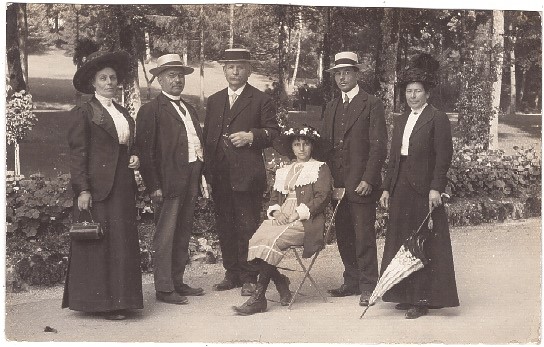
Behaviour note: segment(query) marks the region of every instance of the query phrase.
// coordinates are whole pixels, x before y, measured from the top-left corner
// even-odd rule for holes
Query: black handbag
[[[99,223],[95,223],[89,208],[88,212],[91,218],[91,222],[83,221],[85,222],[80,222],[72,223],[69,232],[70,238],[73,240],[99,240],[104,236],[104,232]]]

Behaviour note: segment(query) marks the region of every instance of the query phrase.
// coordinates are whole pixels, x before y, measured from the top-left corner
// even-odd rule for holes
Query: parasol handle
[[[437,206],[432,206],[429,212],[424,219],[421,224],[418,228],[413,234],[414,235],[418,234],[421,230],[421,229],[427,220],[429,220],[429,224],[428,225],[429,229],[432,229],[433,224],[431,215],[434,210],[436,207]],[[450,198],[449,194],[443,193],[441,195],[442,198]]]
[[[364,310],[361,315],[360,318],[361,320],[362,318],[365,314],[369,308],[370,306],[369,304]]]

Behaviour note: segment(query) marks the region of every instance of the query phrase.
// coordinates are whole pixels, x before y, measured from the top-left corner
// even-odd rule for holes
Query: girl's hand
[[[127,166],[131,169],[138,169],[140,165],[140,162],[138,156],[134,155],[131,155],[129,161],[129,165]]]
[[[388,191],[383,191],[381,196],[380,199],[380,203],[383,208],[387,209],[389,208],[389,204],[390,196]]]
[[[78,209],[81,210],[87,210],[92,207],[92,197],[90,192],[88,191],[83,191],[79,194],[78,199]]]

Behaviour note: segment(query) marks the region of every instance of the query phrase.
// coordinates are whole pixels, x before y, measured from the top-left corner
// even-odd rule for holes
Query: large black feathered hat
[[[401,75],[399,85],[401,88],[405,88],[408,83],[416,82],[420,82],[431,88],[436,85],[436,72],[439,67],[439,62],[435,59],[428,53],[421,53],[414,57],[406,68]]]
[[[94,88],[91,83],[96,73],[105,67],[110,67],[114,69],[119,83],[122,83],[126,76],[128,71],[129,55],[127,52],[123,51],[107,52],[109,51],[96,51],[83,59],[83,64],[76,72],[73,78],[73,84],[76,89],[77,90],[85,94],[94,94]]]

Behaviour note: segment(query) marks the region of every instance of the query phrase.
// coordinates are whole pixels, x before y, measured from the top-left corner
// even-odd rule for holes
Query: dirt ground
[[[504,344],[509,343],[541,343],[541,218],[452,229],[452,238],[458,289],[461,307],[431,310],[429,315],[415,320],[405,320],[403,312],[392,309],[394,304],[379,302],[369,310],[363,319],[359,319],[362,309],[358,305],[358,297],[330,298],[327,303],[312,295],[316,292],[306,284],[303,290],[306,295],[299,298],[290,311],[271,300],[267,312],[248,317],[234,316],[231,306],[244,302],[239,291],[213,292],[210,288],[223,277],[222,265],[194,264],[187,270],[186,282],[206,289],[206,296],[190,298],[190,305],[178,306],[155,302],[151,275],[144,275],[144,308],[124,321],[107,321],[98,316],[84,314],[61,308],[62,287],[35,289],[25,293],[6,295],[5,338],[9,341],[26,341],[165,342],[233,343],[244,342],[275,343],[303,342],[316,343],[352,343],[365,344],[388,343]],[[320,255],[312,272],[318,282],[325,290],[340,285],[342,268],[336,245],[331,245]],[[282,266],[293,267],[295,263],[293,255],[288,255],[283,262]],[[267,294],[269,300],[279,299],[272,285]],[[297,283],[302,277],[300,273],[289,273],[292,282]],[[46,326],[53,328],[57,332],[43,332]],[[383,247],[383,240],[379,240],[379,255]]]

